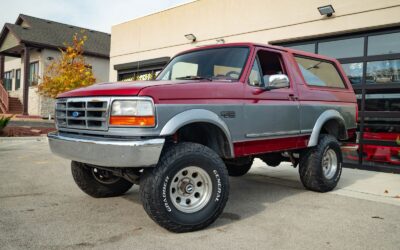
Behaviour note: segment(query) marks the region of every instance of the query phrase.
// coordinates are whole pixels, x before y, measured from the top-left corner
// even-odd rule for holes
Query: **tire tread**
[[[156,196],[157,191],[155,187],[159,186],[168,170],[168,166],[172,164],[177,159],[191,153],[200,154],[216,162],[217,164],[222,170],[227,177],[228,174],[224,164],[218,155],[213,151],[207,147],[196,143],[185,142],[172,146],[170,146],[163,150],[162,156],[160,157],[159,164],[151,170],[145,171],[141,178],[140,189],[140,197],[144,208],[146,212],[150,217],[150,218],[163,227],[170,231],[179,233],[182,232],[188,232],[203,229],[215,221],[222,212],[228,199],[229,191],[229,185],[228,178],[221,177],[221,181],[227,180],[222,184],[227,188],[218,207],[210,217],[201,224],[191,225],[182,225],[170,220],[166,214],[164,204],[159,199],[157,195]]]

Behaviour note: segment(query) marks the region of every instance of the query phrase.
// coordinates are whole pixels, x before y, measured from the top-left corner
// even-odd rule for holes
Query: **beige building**
[[[378,167],[386,171],[399,170],[400,157],[397,142],[400,134],[400,0],[302,0],[298,1],[288,0],[275,1],[271,0],[199,0],[113,26],[112,31],[110,61],[110,81],[139,79],[146,80],[161,70],[170,58],[179,52],[199,46],[219,43],[248,42],[266,43],[291,47],[336,58],[340,61],[353,86],[359,100],[360,153],[346,158],[357,167]]]
[[[387,28],[400,26],[400,2],[396,0],[350,0],[346,1],[340,0],[325,1],[321,0],[308,0],[298,1],[284,0],[280,1],[258,0],[199,0],[113,26],[112,31],[110,61],[110,81],[117,81],[119,72],[121,80],[124,74],[143,70],[147,66],[146,62],[142,62],[142,67],[137,62],[160,58],[161,62],[179,52],[197,46],[216,43],[218,39],[223,39],[225,43],[247,41],[252,42],[276,44],[287,42],[301,41],[313,38],[315,39]],[[336,12],[330,17],[324,16],[319,13],[318,8],[330,3]],[[193,43],[185,38],[185,34],[193,34],[197,39]],[[150,69],[155,64],[150,62]]]
[[[4,85],[0,87],[0,113],[14,113],[19,114],[23,113],[33,116],[49,117],[47,116],[54,113],[54,100],[42,96],[37,93],[37,87],[40,83],[40,79],[43,75],[46,67],[52,62],[60,57],[59,48],[63,48],[65,42],[71,42],[73,34],[81,32],[82,28],[20,14],[15,24],[6,24],[0,34],[0,77]],[[97,82],[109,81],[109,66],[110,34],[91,30],[85,30],[85,34],[88,38],[85,44],[85,57],[87,64],[91,66]]]

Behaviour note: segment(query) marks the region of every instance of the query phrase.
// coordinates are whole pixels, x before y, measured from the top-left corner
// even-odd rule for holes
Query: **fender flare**
[[[308,147],[312,147],[317,145],[318,143],[318,139],[322,128],[327,121],[333,119],[337,121],[344,126],[345,126],[345,121],[342,115],[336,110],[334,110],[330,109],[325,111],[320,115],[315,124],[312,130],[312,132],[308,143]],[[345,135],[346,139],[348,137],[347,132],[347,130],[345,130]]]
[[[216,114],[208,110],[202,109],[191,109],[180,113],[171,118],[164,126],[160,132],[160,136],[167,136],[172,135],[181,128],[186,125],[193,123],[200,122],[209,123],[214,125],[221,129],[228,141],[230,153],[230,157],[234,158],[234,149],[232,140],[230,132],[228,127],[224,121]]]

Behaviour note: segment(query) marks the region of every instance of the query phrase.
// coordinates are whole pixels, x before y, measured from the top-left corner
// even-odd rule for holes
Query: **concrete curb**
[[[22,126],[37,127],[54,128],[55,126],[55,125],[54,121],[31,121],[15,120],[11,120],[8,125],[9,126]]]
[[[35,136],[19,137],[0,137],[0,142],[7,141],[33,141],[31,140],[42,141],[47,140],[47,135],[43,135],[41,136]]]

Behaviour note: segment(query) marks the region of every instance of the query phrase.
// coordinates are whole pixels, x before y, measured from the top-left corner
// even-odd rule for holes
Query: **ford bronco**
[[[259,158],[272,168],[286,161],[298,167],[301,181],[305,188],[319,192],[326,192],[335,188],[342,173],[342,161],[341,146],[355,135],[357,109],[356,98],[351,85],[337,60],[326,57],[281,47],[249,43],[236,43],[201,47],[175,55],[154,81],[103,83],[66,92],[58,96],[56,104],[56,121],[57,131],[48,135],[50,147],[55,154],[71,160],[72,175],[79,188],[92,197],[110,197],[124,194],[135,184],[139,185],[140,198],[148,215],[161,226],[173,232],[184,232],[202,229],[214,222],[223,211],[229,196],[229,176],[242,176],[248,172],[255,158]]]

